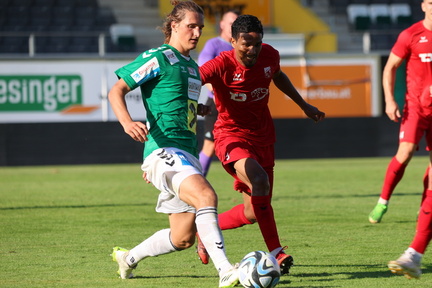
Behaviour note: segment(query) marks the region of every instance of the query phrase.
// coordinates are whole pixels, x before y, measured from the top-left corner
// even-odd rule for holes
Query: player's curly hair
[[[184,19],[186,11],[195,12],[199,14],[204,15],[203,9],[197,4],[191,0],[179,1],[181,0],[170,0],[170,3],[175,6],[172,11],[167,15],[162,27],[162,32],[164,33],[165,37],[164,43],[169,43],[171,36],[172,32],[171,25],[172,22],[180,22]]]
[[[255,16],[246,14],[244,15],[240,15],[233,23],[231,27],[232,31],[232,36],[236,41],[240,35],[240,33],[248,33],[253,32],[260,33],[263,37],[264,35],[263,27],[261,21]]]

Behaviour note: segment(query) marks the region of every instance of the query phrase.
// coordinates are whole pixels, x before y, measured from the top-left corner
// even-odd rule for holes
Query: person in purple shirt
[[[198,57],[198,64],[200,66],[219,55],[223,51],[231,50],[233,48],[230,41],[231,39],[231,26],[240,13],[234,10],[229,10],[223,14],[220,23],[220,36],[212,38],[207,41]],[[214,152],[215,151],[214,144],[213,128],[216,120],[218,112],[217,112],[213,98],[213,90],[210,84],[206,85],[209,91],[206,105],[211,107],[210,114],[206,115],[204,119],[204,136],[203,147],[199,154],[199,158],[203,171],[203,175],[206,176],[209,170]]]

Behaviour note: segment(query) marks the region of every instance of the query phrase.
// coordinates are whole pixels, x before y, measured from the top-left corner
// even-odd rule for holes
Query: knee
[[[402,146],[398,149],[397,153],[396,158],[400,163],[404,164],[408,164],[413,156],[416,150],[416,146],[415,145],[411,146],[409,146],[405,145],[407,146]]]
[[[195,242],[195,235],[192,237],[186,236],[181,238],[175,239],[171,239],[172,245],[176,248],[180,250],[184,250],[189,248],[193,246]]]
[[[256,195],[257,196],[264,196],[269,194],[270,189],[270,185],[269,180],[267,174],[263,173],[263,174],[256,175],[250,179],[252,186],[252,194]]]

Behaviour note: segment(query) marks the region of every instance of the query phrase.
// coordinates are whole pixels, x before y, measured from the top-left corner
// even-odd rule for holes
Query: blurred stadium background
[[[172,8],[168,0],[0,0],[0,166],[58,164],[117,163],[140,162],[142,145],[134,142],[125,135],[109,107],[107,94],[115,79],[113,71],[132,60],[140,53],[150,48],[157,47],[163,42],[163,35],[156,27],[161,26],[164,16]],[[265,26],[264,40],[280,50],[282,67],[306,99],[326,112],[328,119],[317,125],[309,122],[287,98],[272,87],[271,108],[277,128],[278,140],[276,147],[277,158],[363,157],[392,155],[396,150],[398,125],[390,122],[383,113],[383,98],[381,86],[381,73],[389,52],[399,32],[413,23],[425,18],[418,0],[197,0],[206,13],[206,25],[198,48],[192,56],[196,58],[206,40],[218,34],[218,21],[221,14],[228,9],[239,9],[242,13],[257,15]],[[138,91],[132,91],[127,100],[135,120],[145,120]],[[397,92],[398,101],[402,106],[405,88],[403,67],[398,71]]]

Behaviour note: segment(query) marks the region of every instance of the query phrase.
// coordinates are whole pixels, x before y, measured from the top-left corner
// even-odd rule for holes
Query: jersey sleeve
[[[160,53],[148,53],[148,51],[139,56],[132,62],[122,67],[115,71],[118,78],[122,78],[126,83],[129,87],[132,90],[138,87],[144,83],[159,76],[161,72],[162,57],[160,57]]]
[[[201,79],[203,85],[207,83],[212,83],[212,80],[218,75],[219,71],[223,70],[223,61],[220,61],[220,56],[217,57],[207,62],[206,62],[201,66],[199,68]]]
[[[410,52],[410,48],[409,44],[411,43],[411,35],[407,30],[403,30],[399,35],[391,51],[394,54],[399,57],[403,59],[407,58]]]

